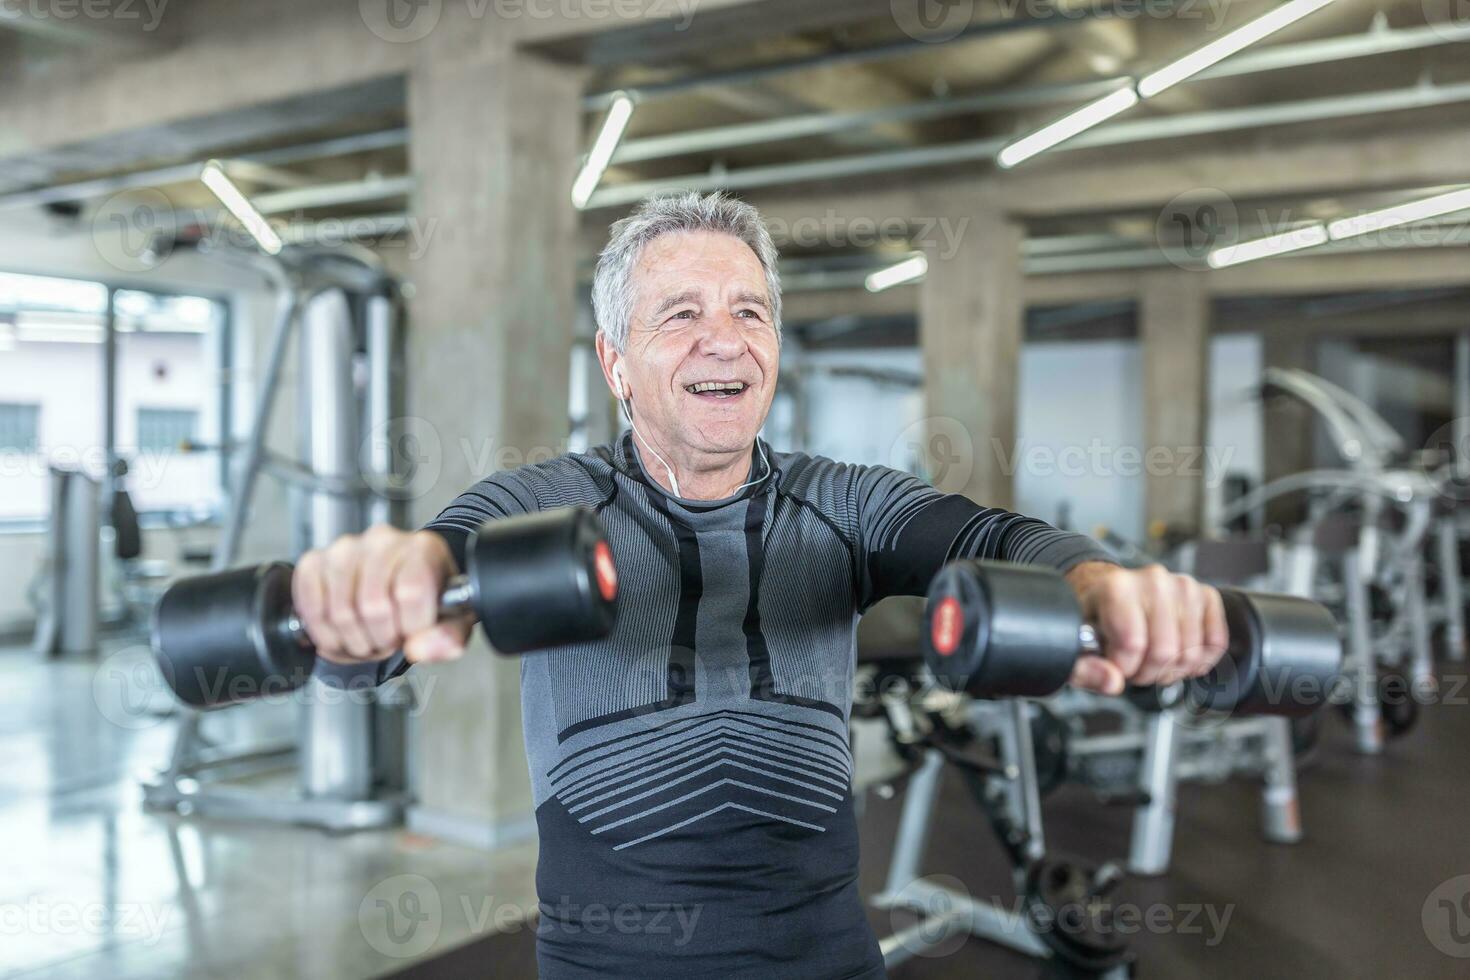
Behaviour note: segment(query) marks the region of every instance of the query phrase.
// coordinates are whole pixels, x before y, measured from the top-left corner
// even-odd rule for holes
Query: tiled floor
[[[152,814],[143,810],[138,776],[166,761],[174,737],[167,693],[154,687],[144,647],[114,643],[99,662],[41,663],[26,650],[0,649],[0,977],[50,978],[225,977],[235,980],[257,977],[363,978],[393,971],[496,929],[515,929],[534,902],[534,844],[487,854],[392,830],[334,837],[309,829]],[[237,707],[210,717],[206,731],[222,744],[250,745],[292,734],[295,705]]]

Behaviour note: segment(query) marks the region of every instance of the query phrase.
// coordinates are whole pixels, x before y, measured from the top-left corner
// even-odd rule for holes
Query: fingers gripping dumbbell
[[[963,560],[950,563],[935,577],[928,592],[924,638],[926,663],[943,686],[979,697],[1044,697],[1062,689],[1080,656],[1102,652],[1097,634],[1084,620],[1074,591],[1056,571],[997,562]],[[1228,651],[1209,674],[1183,683],[1183,696],[1194,708],[1243,714],[1306,715],[1326,702],[1340,671],[1342,648],[1336,623],[1323,605],[1297,597],[1221,589],[1229,635]]]
[[[618,591],[617,571],[600,520],[588,509],[572,508],[490,522],[471,536],[466,549],[465,573],[449,581],[439,599],[439,619],[470,615],[478,619],[494,649],[509,655],[597,639],[608,634],[614,621]],[[153,616],[152,647],[163,675],[179,700],[197,708],[212,708],[287,692],[306,683],[317,655],[291,604],[292,565],[278,562],[179,580],[164,594]]]

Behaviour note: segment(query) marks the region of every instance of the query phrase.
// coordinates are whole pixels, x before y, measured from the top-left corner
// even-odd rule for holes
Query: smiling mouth
[[[749,387],[746,383],[737,381],[706,381],[683,386],[687,392],[697,397],[708,399],[728,399],[737,397],[744,393]]]

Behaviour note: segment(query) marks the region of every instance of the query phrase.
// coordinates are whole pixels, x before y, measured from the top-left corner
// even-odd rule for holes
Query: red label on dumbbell
[[[936,652],[944,656],[952,655],[959,645],[963,629],[963,611],[957,598],[949,595],[938,602],[931,618],[931,641]]]
[[[615,598],[618,588],[617,574],[610,547],[605,540],[598,540],[594,547],[594,569],[599,591],[604,601],[612,602]]]

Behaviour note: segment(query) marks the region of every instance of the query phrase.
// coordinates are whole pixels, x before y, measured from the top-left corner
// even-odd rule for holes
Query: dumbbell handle
[[[474,612],[474,591],[468,575],[461,574],[451,578],[440,596],[438,607],[438,620],[442,621]],[[293,611],[283,622],[282,629],[286,636],[305,649],[313,649],[314,646],[301,620]]]

